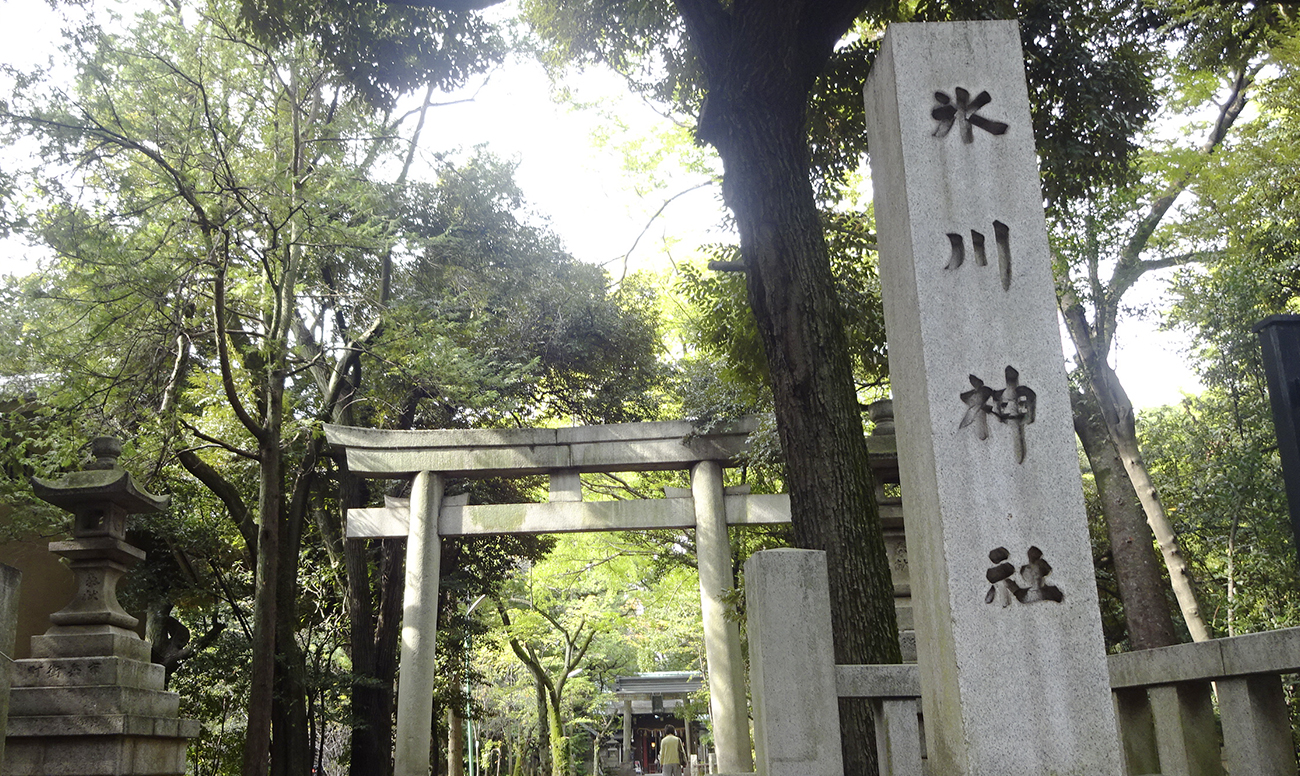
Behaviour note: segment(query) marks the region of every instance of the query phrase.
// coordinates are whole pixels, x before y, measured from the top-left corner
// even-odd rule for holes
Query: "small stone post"
[[[32,659],[16,661],[3,769],[5,776],[118,776],[179,776],[185,773],[187,741],[199,734],[199,723],[178,717],[179,695],[164,690],[164,667],[150,662],[150,646],[133,632],[139,621],[122,609],[115,596],[119,581],[145,554],[125,541],[127,515],[164,511],[170,498],[153,496],[136,487],[130,475],[117,464],[121,443],[101,436],[91,444],[95,461],[84,470],[48,480],[33,478],[35,495],[74,514],[73,539],[49,544],[51,551],[68,559],[78,589],[66,607],[50,616],[53,625],[44,635],[31,638]]]
[[[14,652],[21,578],[21,573],[16,569],[0,563],[0,763],[4,762],[4,733],[7,727],[11,678],[14,663],[12,656]]]
[[[930,772],[950,776],[1014,773],[1024,776],[1106,775],[1123,773],[1108,676],[1063,358],[1018,27],[1011,21],[892,25],[888,30],[866,86],[866,107],[902,489]]]
[[[696,516],[696,538],[702,613],[710,692],[711,717],[719,771],[723,773],[748,773],[753,771],[749,732],[743,658],[741,653],[738,623],[727,618],[723,595],[733,590],[731,546],[728,539],[722,466],[717,461],[703,461],[692,467],[691,486]]]
[[[745,585],[750,653],[750,682],[754,705],[755,739],[759,774],[766,776],[844,776],[826,558],[823,551],[786,549],[758,551],[745,563]]]

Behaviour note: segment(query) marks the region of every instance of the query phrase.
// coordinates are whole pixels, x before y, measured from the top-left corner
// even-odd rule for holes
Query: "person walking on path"
[[[683,766],[685,759],[685,751],[683,741],[676,736],[674,726],[666,726],[666,733],[659,744],[660,759],[664,776],[683,776]]]

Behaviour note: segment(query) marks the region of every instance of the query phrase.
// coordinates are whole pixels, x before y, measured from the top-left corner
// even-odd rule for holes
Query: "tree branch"
[[[256,557],[257,537],[257,527],[254,523],[248,509],[237,488],[203,460],[192,450],[178,450],[177,454],[178,460],[187,471],[202,483],[223,503],[245,542],[250,557]]]
[[[1152,271],[1206,261],[1222,255],[1222,251],[1212,250],[1193,251],[1157,259],[1143,260],[1127,267],[1121,276],[1118,266],[1115,274],[1112,278],[1110,293],[1111,297],[1117,300],[1121,297],[1145,274]]]
[[[260,458],[258,454],[235,446],[216,437],[210,435],[202,431],[187,421],[182,420],[181,425],[197,438],[216,446],[240,457],[259,462]]]
[[[234,381],[226,339],[225,268],[224,264],[216,268],[214,283],[214,301],[215,333],[222,386],[234,413],[247,430],[259,441],[263,441],[267,430],[249,414],[238,394]]]
[[[631,246],[623,256],[615,261],[622,261],[622,274],[617,282],[621,283],[626,277],[629,259],[641,240],[653,224],[672,202],[689,193],[713,184],[714,180],[708,180],[680,191],[665,200],[657,210],[650,217],[641,231],[634,240]]]
[[[1153,234],[1177,198],[1188,186],[1194,176],[1194,170],[1187,170],[1166,189],[1165,193],[1154,202],[1149,213],[1140,223],[1124,249],[1115,271],[1120,273],[1120,266],[1137,262]],[[1240,115],[1246,104],[1246,91],[1252,84],[1257,68],[1249,70],[1243,67],[1234,74],[1230,82],[1230,93],[1221,105],[1210,133],[1200,147],[1201,155],[1208,156],[1221,144],[1230,128]]]

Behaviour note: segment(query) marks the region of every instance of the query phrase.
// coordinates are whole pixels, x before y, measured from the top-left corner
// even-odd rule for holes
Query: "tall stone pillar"
[[[1018,28],[1014,21],[892,25],[888,30],[866,88],[866,107],[901,476],[930,772],[947,776],[1122,774],[1063,359]]]
[[[747,708],[745,679],[738,624],[727,619],[723,595],[733,590],[732,560],[726,520],[722,466],[714,460],[696,463],[692,471],[692,496],[695,504],[697,557],[714,739],[720,773],[748,773],[753,771]]]
[[[685,708],[685,698],[683,698],[683,705],[680,707],[683,724],[683,732],[682,736],[685,752],[688,758],[687,762],[689,763],[689,755],[694,749],[694,738],[691,721],[687,718]]]
[[[633,718],[632,709],[632,700],[624,700],[623,715],[622,713],[623,731],[622,763],[629,763],[632,759]]]
[[[22,575],[17,569],[0,563],[0,765],[4,760],[4,732],[7,726],[9,699],[17,623],[19,597]]]
[[[399,681],[396,716],[395,776],[428,776],[432,735],[432,701],[436,676],[435,656],[441,543],[438,531],[438,517],[441,506],[444,484],[442,475],[426,471],[416,475],[412,487],[401,637]]]
[[[187,741],[200,733],[197,721],[178,718],[179,695],[164,691],[165,669],[150,661],[150,646],[133,632],[139,621],[122,609],[116,598],[117,583],[145,554],[125,541],[127,515],[162,512],[170,500],[140,491],[117,462],[122,447],[116,439],[97,438],[92,445],[96,461],[83,470],[53,480],[32,479],[37,496],[74,514],[73,540],[50,543],[50,551],[69,559],[78,590],[66,607],[50,616],[53,625],[44,635],[31,638],[31,659],[16,661],[3,766],[5,776],[112,776],[121,775],[178,776],[185,773]]]

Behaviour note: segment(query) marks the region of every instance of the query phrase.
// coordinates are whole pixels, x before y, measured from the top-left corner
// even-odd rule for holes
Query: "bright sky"
[[[678,246],[679,257],[702,242],[728,239],[717,227],[724,214],[717,185],[708,185],[691,192],[686,190],[709,181],[708,176],[669,166],[660,186],[640,195],[635,189],[649,185],[627,170],[618,141],[631,137],[611,127],[602,114],[614,112],[633,134],[671,129],[671,124],[630,93],[621,79],[605,71],[590,70],[567,83],[577,100],[600,109],[575,110],[551,101],[549,78],[538,64],[531,62],[515,62],[491,76],[484,87],[466,89],[474,101],[437,108],[432,115],[435,124],[420,144],[429,150],[486,143],[496,155],[519,162],[516,179],[540,212],[547,215],[573,255],[582,260],[605,265],[616,279],[623,273],[623,258],[631,251],[630,270],[664,265],[664,242]],[[657,218],[652,217],[671,198],[683,192]],[[601,135],[613,135],[607,143],[596,138]]]
[[[626,172],[619,148],[593,141],[596,133],[610,134],[610,126],[602,114],[613,112],[634,133],[666,126],[666,122],[644,103],[630,96],[619,78],[600,71],[587,72],[572,85],[578,99],[600,109],[574,110],[551,102],[549,81],[538,64],[514,63],[493,75],[483,87],[445,98],[449,101],[473,95],[472,101],[437,108],[431,115],[421,147],[432,152],[484,143],[498,155],[518,162],[517,180],[538,213],[545,215],[576,258],[605,265],[615,279],[622,275],[629,250],[628,269],[660,269],[690,254],[696,245],[727,238],[717,227],[723,213],[716,186],[707,186],[678,197],[653,222],[651,217],[671,197],[706,180],[700,173],[679,170],[665,175],[658,189],[640,194],[635,188],[644,182]],[[1156,330],[1155,321],[1130,321],[1121,324],[1115,361],[1120,377],[1138,408],[1176,402],[1184,391],[1200,390],[1194,374],[1188,368],[1183,339]],[[0,60],[24,67],[39,65],[53,53],[60,25],[46,3],[29,0],[0,0]],[[39,253],[12,241],[0,242],[0,275],[31,271]],[[1148,299],[1158,292],[1158,284],[1148,283]]]

